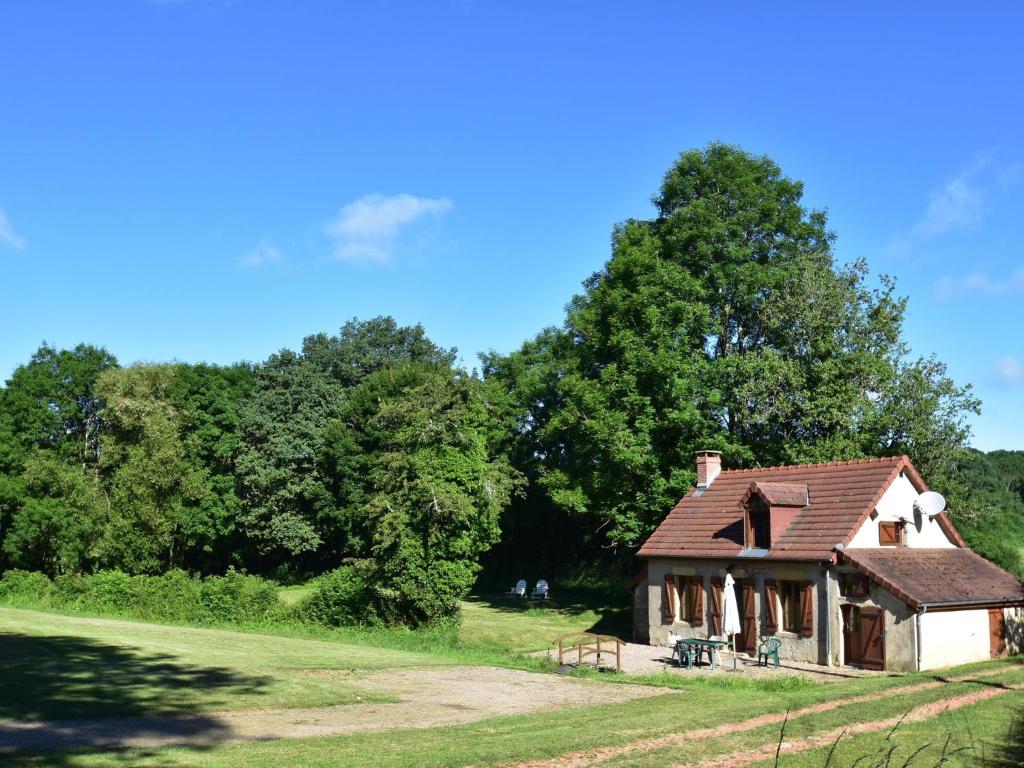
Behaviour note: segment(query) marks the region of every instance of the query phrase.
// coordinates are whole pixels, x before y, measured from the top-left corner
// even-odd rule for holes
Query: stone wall
[[[841,596],[837,586],[836,595],[836,609],[839,626],[834,653],[837,664],[846,665],[845,648],[842,624],[842,606],[847,604],[861,607],[874,607],[884,610],[884,627],[885,669],[892,671],[915,671],[917,662],[917,645],[915,615],[905,603],[886,590],[872,583],[866,597]],[[856,575],[855,570],[849,567],[841,566],[834,570],[837,580],[844,574]]]
[[[814,621],[814,634],[803,638],[796,633],[779,629],[775,634],[782,642],[779,655],[783,658],[821,664],[829,664],[826,653],[826,585],[832,586],[834,615],[838,587],[819,563],[753,562],[739,558],[731,561],[672,558],[649,560],[646,602],[649,643],[657,645],[666,645],[670,634],[686,637],[706,637],[710,634],[711,610],[710,590],[712,577],[724,579],[727,566],[732,565],[732,574],[735,579],[752,579],[755,586],[755,603],[757,615],[757,637],[761,636],[765,616],[764,585],[766,578],[781,581],[805,581],[813,583]],[[665,576],[669,575],[701,577],[705,592],[703,623],[696,625],[681,620],[668,625],[663,618],[663,595]],[[834,656],[840,624],[832,615],[833,655]]]

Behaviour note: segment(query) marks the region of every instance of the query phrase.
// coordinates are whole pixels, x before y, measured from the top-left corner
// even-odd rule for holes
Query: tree
[[[971,450],[958,465],[958,475],[963,492],[956,502],[956,511],[968,513],[958,515],[957,526],[971,548],[1019,577],[1024,577],[1024,493],[1024,451],[994,451],[987,454]]]
[[[322,460],[327,426],[341,416],[347,391],[380,369],[405,363],[450,364],[456,351],[439,348],[427,338],[421,326],[401,327],[390,317],[379,317],[366,321],[350,320],[335,337],[319,334],[305,338],[300,355],[286,349],[273,356],[257,372],[254,390],[239,412],[243,442],[236,467],[244,506],[239,516],[247,534],[264,556],[278,559],[306,554],[308,563],[321,566],[335,564],[346,546],[344,521],[340,521],[330,488],[336,481],[325,475]]]
[[[337,506],[347,523],[349,557],[358,561],[377,616],[390,623],[428,624],[454,616],[479,572],[479,556],[498,540],[500,514],[520,480],[501,451],[508,405],[501,388],[481,381],[460,370],[424,363],[406,363],[378,370],[349,392],[340,418],[331,427],[325,452],[326,473],[340,481],[334,485]]]
[[[52,576],[87,571],[100,561],[99,545],[108,508],[106,499],[95,476],[63,461],[53,450],[35,449],[26,460],[20,478],[16,512],[12,516],[3,547],[12,566],[28,570],[39,570]]]
[[[103,464],[111,498],[111,512],[105,531],[103,546],[104,565],[119,568],[131,573],[160,573],[179,563],[192,511],[201,506],[210,494],[208,474],[195,457],[187,454],[182,439],[181,418],[172,401],[171,391],[177,370],[175,365],[140,365],[104,372],[98,384],[98,391],[106,402],[104,413],[106,427],[103,439]]]
[[[742,466],[841,459],[906,452],[918,461],[929,479],[939,486],[964,450],[968,434],[963,415],[978,408],[968,388],[957,387],[937,361],[910,361],[901,332],[905,301],[895,296],[893,282],[884,276],[877,287],[868,287],[866,264],[835,265],[825,212],[804,209],[801,183],[786,178],[772,160],[714,143],[705,150],[685,152],[664,177],[653,220],[624,222],[613,233],[611,258],[570,303],[563,328],[547,330],[512,356],[484,355],[484,373],[507,384],[520,408],[516,455],[533,482],[532,489],[619,548],[637,546],[695,480],[693,453],[701,448],[723,450],[727,464]]]
[[[88,567],[95,557],[93,536],[103,501],[98,474],[103,418],[103,402],[96,388],[101,373],[117,367],[116,359],[102,348],[81,344],[70,350],[58,350],[43,343],[27,364],[18,367],[0,392],[0,570],[10,565],[59,573]]]
[[[228,565],[246,566],[247,543],[239,523],[243,505],[237,491],[236,466],[241,444],[239,408],[247,400],[254,385],[256,371],[252,365],[243,363],[225,367],[203,364],[193,365],[177,364],[167,394],[176,414],[183,452],[190,462],[202,468],[205,478],[206,489],[196,505],[186,508],[183,522],[180,566],[206,573],[222,572]]]
[[[438,347],[428,338],[422,325],[399,326],[392,317],[379,316],[365,321],[354,318],[345,323],[336,337],[321,333],[305,337],[302,346],[302,358],[326,374],[341,386],[347,388],[357,385],[367,376],[382,368],[406,362],[420,362],[449,367],[455,360],[456,350]]]
[[[58,350],[44,343],[32,357],[29,363],[16,369],[7,384],[3,403],[5,416],[12,433],[26,448],[37,447],[56,451],[61,458],[78,463],[84,468],[94,468],[98,461],[102,428],[102,401],[95,390],[100,373],[117,366],[116,359],[104,349],[82,344],[71,350]]]
[[[319,464],[326,426],[340,416],[344,389],[323,371],[311,365],[295,353],[286,350],[270,357],[257,372],[253,393],[240,409],[242,444],[237,461],[237,471],[243,505],[239,518],[247,536],[261,553],[289,556],[316,550],[323,541],[324,521],[332,516],[333,506]]]

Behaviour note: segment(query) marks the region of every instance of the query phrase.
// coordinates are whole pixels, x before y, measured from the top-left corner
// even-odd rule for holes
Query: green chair
[[[759,666],[763,662],[766,667],[770,658],[777,669],[780,665],[779,650],[781,646],[781,640],[776,637],[770,636],[761,638],[757,652],[757,662]]]
[[[691,645],[682,640],[676,642],[675,650],[679,657],[679,665],[681,668],[685,659],[687,669],[692,670],[694,662],[697,661],[697,653],[695,648]]]

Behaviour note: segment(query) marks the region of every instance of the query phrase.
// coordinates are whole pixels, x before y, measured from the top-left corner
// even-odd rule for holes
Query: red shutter
[[[676,592],[675,576],[670,575],[665,576],[663,595],[663,618],[665,623],[670,624],[674,623],[676,619],[675,610],[677,590]]]
[[[812,636],[814,627],[813,622],[813,586],[809,581],[802,585],[800,592],[800,624],[799,633],[804,636]]]
[[[775,634],[778,628],[778,589],[775,581],[767,581],[765,584],[765,618],[763,628],[763,632],[768,635]]]
[[[703,577],[698,576],[693,578],[692,583],[692,587],[694,596],[693,601],[693,611],[691,621],[694,626],[704,626],[704,588]]]
[[[713,578],[711,586],[711,634],[718,636],[722,636],[723,632],[722,623],[722,592],[723,588],[720,580]]]

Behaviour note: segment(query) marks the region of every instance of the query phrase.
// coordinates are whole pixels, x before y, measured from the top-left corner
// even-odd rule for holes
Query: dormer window
[[[754,495],[748,500],[746,514],[746,545],[748,549],[771,549],[771,517],[770,508],[759,495]]]
[[[769,550],[774,545],[778,545],[786,530],[800,512],[809,502],[806,483],[790,483],[755,481],[750,487],[743,503],[744,515],[744,548],[751,551],[751,555]]]

